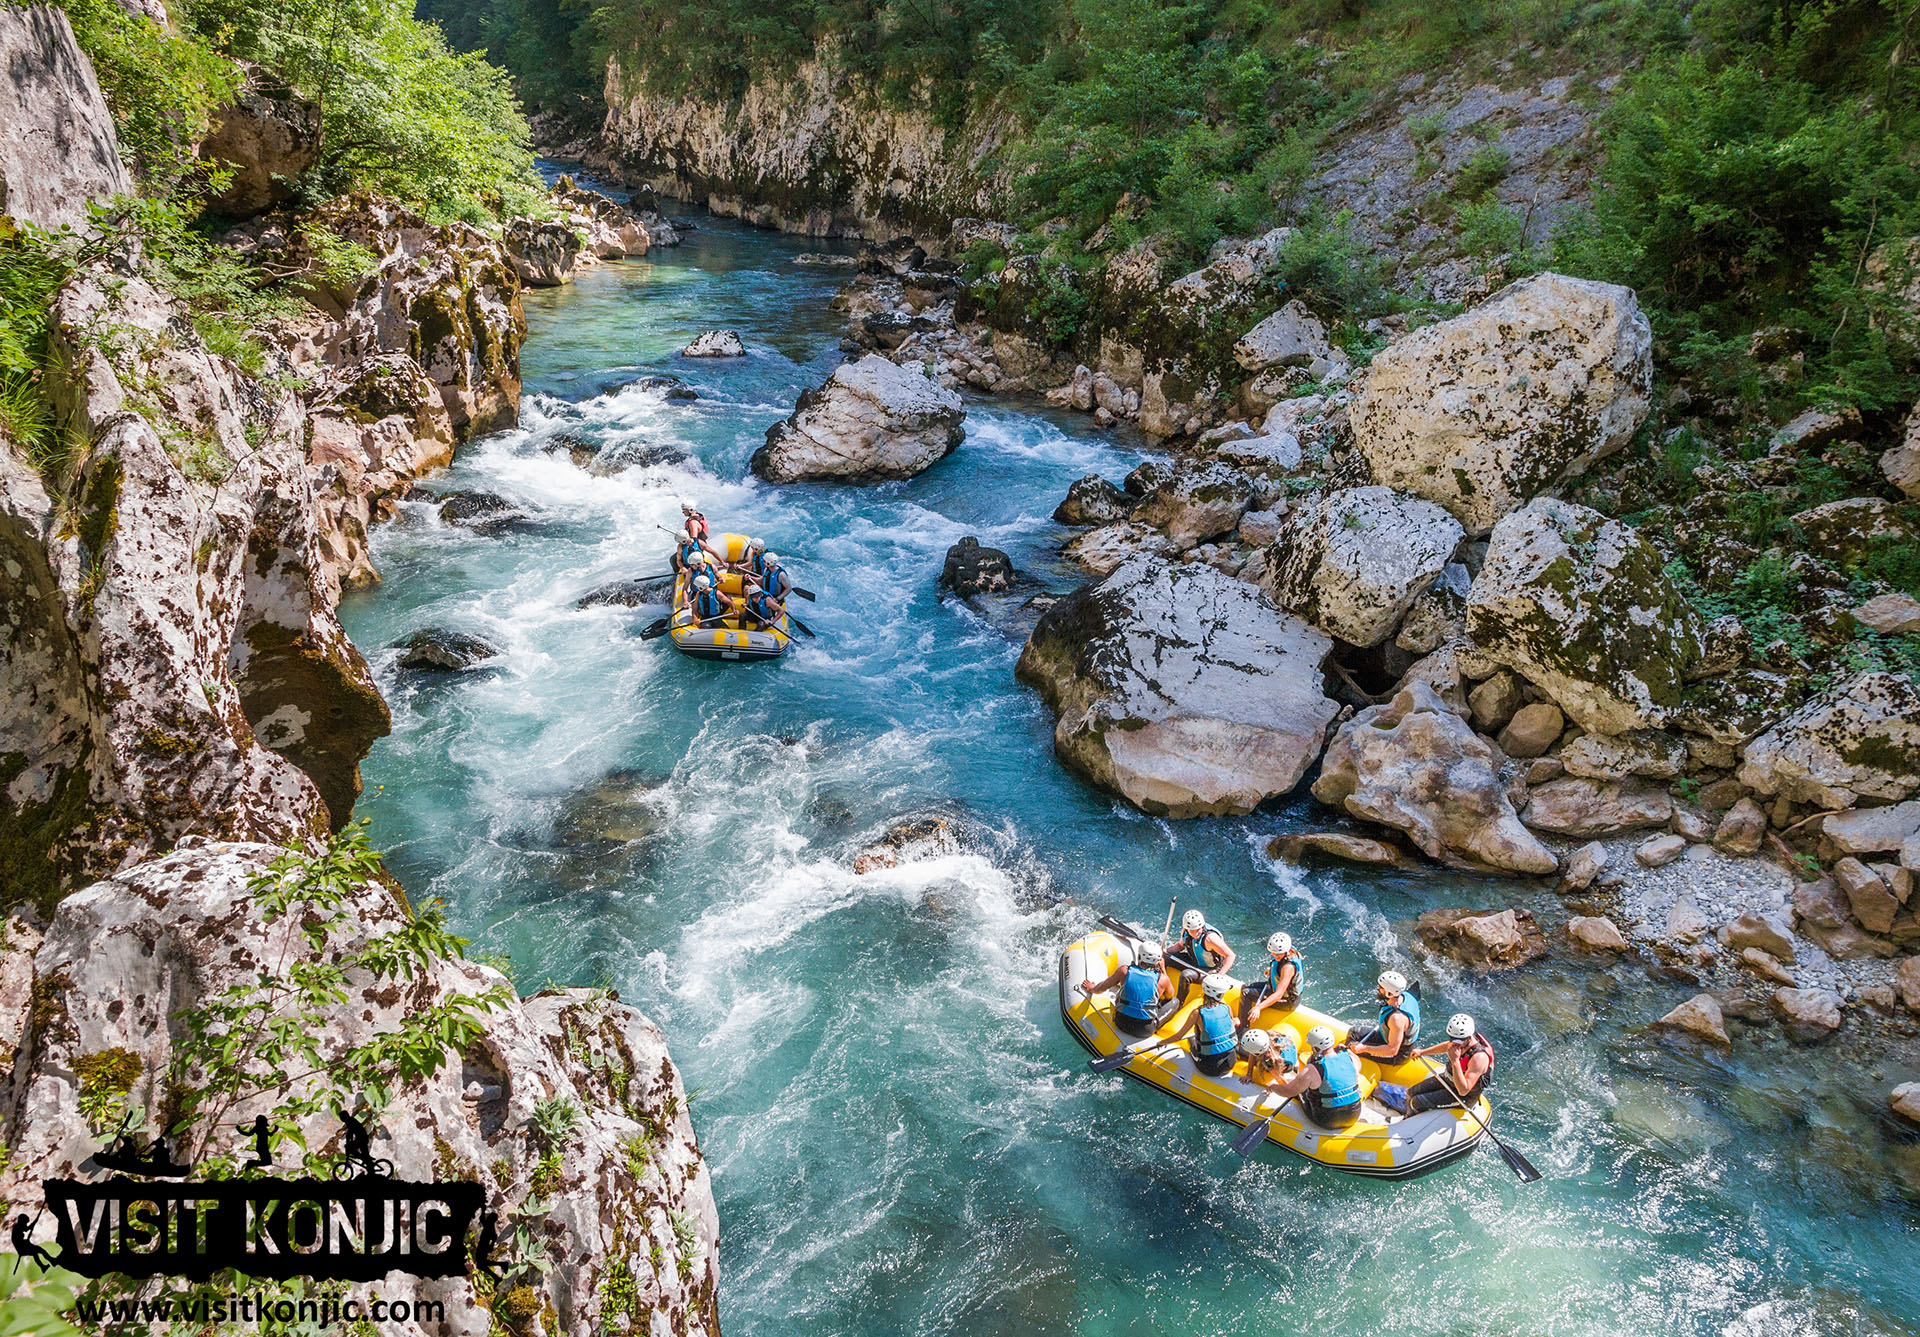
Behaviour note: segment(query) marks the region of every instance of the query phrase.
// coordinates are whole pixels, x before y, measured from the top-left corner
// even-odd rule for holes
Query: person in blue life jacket
[[[716,581],[710,572],[703,570],[695,575],[692,584],[692,595],[689,604],[695,623],[706,623],[738,613],[740,603],[719,589]]]
[[[707,544],[701,532],[701,528],[690,519],[680,533],[670,563],[674,572],[695,571],[723,564],[722,556]]]
[[[791,581],[786,579],[779,558],[767,550],[764,541],[758,538],[749,538],[741,558],[732,566],[751,582],[769,589],[779,597],[785,592],[778,587],[783,579],[789,588]],[[778,578],[773,575],[775,571],[782,572]]]
[[[1118,968],[1103,981],[1084,980],[1079,987],[1089,998],[1116,987],[1120,991],[1115,1000],[1113,1021],[1117,1029],[1126,1034],[1138,1037],[1150,1036],[1159,1026],[1171,1008],[1175,987],[1164,966],[1162,950],[1158,944],[1142,941],[1135,946],[1133,963]]]
[[[1472,1015],[1460,1012],[1449,1019],[1446,1042],[1413,1050],[1414,1057],[1423,1057],[1446,1052],[1444,1079],[1437,1073],[1410,1087],[1382,1082],[1376,1091],[1381,1102],[1410,1116],[1434,1109],[1462,1104],[1470,1108],[1484,1090],[1492,1074],[1495,1058],[1492,1046],[1479,1031]]]
[[[1224,1001],[1234,982],[1225,974],[1209,973],[1201,981],[1203,1002],[1169,1038],[1170,1043],[1191,1035],[1190,1047],[1197,1069],[1206,1076],[1221,1076],[1231,1071],[1238,1059],[1238,1044],[1234,1014]]]
[[[1250,1025],[1262,1009],[1273,1005],[1289,1010],[1299,1003],[1301,994],[1303,962],[1288,933],[1276,932],[1269,937],[1266,944],[1269,957],[1265,973],[1242,987],[1239,1014],[1242,1027]]]
[[[1359,1119],[1362,1100],[1362,1080],[1358,1060],[1347,1046],[1338,1044],[1330,1027],[1319,1024],[1308,1031],[1306,1039],[1312,1054],[1293,1077],[1271,1088],[1281,1096],[1299,1098],[1309,1119],[1324,1128],[1334,1130],[1349,1127]]]
[[[1256,1027],[1246,1028],[1240,1037],[1239,1048],[1246,1065],[1245,1080],[1251,1085],[1271,1087],[1291,1076],[1299,1068],[1297,1045],[1292,1028],[1282,1025],[1272,1032]]]
[[[1376,993],[1381,1005],[1376,1026],[1349,1042],[1354,1054],[1373,1059],[1382,1066],[1392,1066],[1404,1062],[1413,1052],[1418,1037],[1421,1017],[1419,1000],[1409,991],[1406,977],[1395,971],[1387,969],[1378,976]]]
[[[762,552],[766,563],[758,581],[750,574],[746,577],[748,585],[744,602],[745,615],[759,627],[776,628],[786,611],[784,597],[792,585],[779,565],[777,555]]]
[[[1180,996],[1183,1001],[1190,993],[1194,985],[1202,981],[1207,974],[1229,972],[1237,956],[1220,933],[1209,925],[1203,912],[1191,908],[1182,917],[1181,935],[1168,945],[1166,956],[1169,970],[1180,970]]]

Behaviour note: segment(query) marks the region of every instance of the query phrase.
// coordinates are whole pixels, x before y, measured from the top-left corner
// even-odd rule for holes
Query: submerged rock
[[[766,442],[750,459],[752,473],[773,483],[818,480],[861,481],[913,477],[953,451],[964,438],[964,406],[958,394],[944,388],[916,369],[902,367],[874,353],[837,369],[822,386],[803,392],[792,416],[768,429]]]
[[[444,672],[464,669],[501,655],[499,648],[479,637],[441,628],[428,628],[417,632],[395,647],[404,650],[397,663],[401,669],[419,672]]]
[[[574,606],[581,609],[603,606],[638,607],[649,606],[664,606],[671,601],[674,579],[671,574],[652,578],[639,578],[614,582],[596,587],[580,597]]]
[[[1068,525],[1101,525],[1126,519],[1137,501],[1099,474],[1088,474],[1072,484],[1063,500],[1053,513],[1055,522]]]
[[[1247,812],[1265,799],[1292,791],[1317,756],[1337,708],[1321,691],[1321,665],[1332,647],[1328,637],[1269,604],[1254,588],[1203,565],[1176,566],[1157,558],[1134,555],[1103,581],[1073,592],[1044,614],[1018,660],[1017,676],[1037,689],[1058,717],[1054,750],[1064,765],[1102,788],[1113,790],[1149,813],[1182,816]]]
[[[744,357],[747,351],[738,333],[732,330],[710,330],[701,333],[681,351],[683,356],[697,358]]]
[[[678,376],[667,374],[647,374],[617,381],[609,385],[606,392],[610,394],[632,389],[655,394],[670,402],[696,402],[700,397],[697,392]]]
[[[1011,558],[1003,551],[982,546],[976,537],[966,536],[948,550],[938,584],[963,599],[977,594],[1003,592],[1013,585],[1016,575]]]
[[[1729,1047],[1731,1043],[1721,1006],[1713,995],[1702,993],[1680,1004],[1654,1024],[1658,1027],[1683,1031],[1721,1047]]]
[[[598,990],[552,990],[521,1000],[501,972],[469,960],[434,961],[404,983],[350,977],[347,998],[322,1009],[321,1023],[299,1038],[318,1047],[310,1066],[325,1069],[432,1008],[497,990],[477,1041],[437,1070],[419,1075],[371,1127],[374,1154],[393,1163],[402,1180],[469,1179],[485,1184],[502,1217],[537,1197],[547,1200],[538,1218],[552,1256],[567,1262],[534,1283],[533,1304],[549,1308],[558,1332],[600,1331],[634,1304],[690,1337],[715,1335],[718,1223],[709,1176],[689,1119],[687,1097],[660,1031],[641,1013]],[[138,1065],[131,1105],[154,1128],[166,1120],[166,1081],[180,1030],[172,1010],[182,1001],[258,989],[262,961],[286,970],[335,962],[349,942],[405,932],[411,919],[401,900],[377,880],[345,887],[346,923],[316,950],[303,913],[267,920],[249,882],[288,852],[278,845],[189,842],[182,848],[79,891],[62,902],[29,960],[35,996],[56,1000],[31,1014],[10,1090],[10,1154],[0,1193],[20,1203],[46,1178],[77,1177],[100,1143],[83,1113],[81,1072],[86,1057],[120,1049]],[[450,1335],[483,1337],[496,1317],[473,1301],[467,1277],[423,1279],[392,1273],[380,1285],[387,1300],[442,1301]],[[187,1143],[227,1149],[234,1125],[277,1114],[326,1088],[307,1075],[285,1090],[271,1086],[222,1112],[221,1128],[191,1127]],[[571,1103],[578,1117],[553,1163],[544,1165],[535,1107],[554,1099]],[[339,1136],[330,1104],[326,1113],[297,1118],[306,1147],[322,1149]],[[299,1149],[282,1137],[275,1152],[298,1159]]]
[[[525,517],[527,512],[522,504],[495,493],[480,491],[454,491],[438,494],[438,508],[441,519],[446,523],[485,532],[503,527]]]
[[[1391,702],[1362,710],[1338,730],[1311,791],[1318,800],[1401,831],[1431,858],[1538,875],[1554,873],[1558,865],[1554,855],[1518,820],[1498,772],[1500,760],[1494,749],[1422,682],[1398,693]]]
[[[563,846],[630,844],[649,839],[667,828],[673,815],[660,777],[632,770],[614,772],[566,797],[555,825],[555,835]]]
[[[1509,969],[1546,954],[1546,937],[1528,910],[1512,908],[1496,911],[1479,911],[1463,908],[1447,908],[1424,913],[1416,920],[1415,934],[1429,950],[1454,957],[1465,964],[1483,970]]]
[[[894,868],[905,864],[949,856],[961,852],[963,845],[960,832],[949,818],[935,815],[900,820],[878,840],[864,847],[853,859],[852,870],[858,875]]]
[[[1368,379],[1351,412],[1355,443],[1378,482],[1443,505],[1474,535],[1485,535],[1503,516],[1629,442],[1649,410],[1652,379],[1651,330],[1630,288],[1544,273],[1512,284],[1462,316],[1426,327],[1389,346],[1373,359]]]

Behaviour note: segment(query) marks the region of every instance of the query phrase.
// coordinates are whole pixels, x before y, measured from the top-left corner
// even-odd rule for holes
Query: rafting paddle
[[[817,638],[816,633],[789,610],[787,617],[789,623],[810,638]]]
[[[1475,1124],[1493,1140],[1499,1153],[1509,1168],[1522,1183],[1537,1182],[1544,1177],[1520,1152],[1511,1147],[1492,1130],[1490,1123],[1480,1121],[1451,1083],[1444,1069],[1435,1067],[1431,1058],[1423,1057],[1423,1061],[1449,1094],[1453,1095],[1458,1106]]]
[[[1248,1126],[1231,1144],[1230,1149],[1234,1154],[1243,1157],[1250,1157],[1258,1147],[1266,1138],[1272,1120],[1286,1103],[1283,1099],[1281,1104],[1259,1121]]]
[[[1090,1072],[1103,1073],[1122,1067],[1136,1055],[1153,1051],[1178,1042],[1176,1039],[1166,1039],[1154,1043],[1129,1046],[1113,1054],[1091,1060],[1089,1064]]]
[[[640,632],[640,640],[651,640],[665,634],[669,629],[671,617],[663,617],[650,624]]]
[[[1119,936],[1136,942],[1143,941],[1138,930],[1111,916],[1103,915],[1098,917],[1097,923]]]

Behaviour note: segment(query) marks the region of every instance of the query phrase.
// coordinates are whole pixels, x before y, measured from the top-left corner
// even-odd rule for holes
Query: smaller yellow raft
[[[776,660],[785,654],[791,642],[791,626],[784,611],[774,628],[743,629],[739,617],[730,617],[700,626],[690,608],[689,575],[683,571],[676,576],[673,593],[674,610],[668,634],[677,651],[697,659],[728,661]],[[744,559],[748,536],[730,533],[717,536],[712,546],[732,563]],[[722,592],[737,599],[744,597],[746,581],[738,571],[718,572],[718,587]]]
[[[1381,1079],[1412,1086],[1433,1071],[1420,1058],[1383,1070],[1373,1059],[1361,1058],[1363,1100],[1360,1120],[1346,1129],[1328,1130],[1311,1121],[1298,1099],[1281,1100],[1273,1091],[1246,1082],[1244,1059],[1229,1073],[1213,1078],[1198,1071],[1186,1040],[1176,1045],[1134,1056],[1119,1072],[1241,1128],[1274,1114],[1261,1150],[1269,1160],[1283,1151],[1352,1175],[1399,1180],[1426,1174],[1470,1153],[1481,1139],[1493,1111],[1483,1096],[1476,1098],[1471,1112],[1440,1108],[1402,1119],[1373,1098]],[[1095,1056],[1107,1056],[1144,1039],[1120,1032],[1113,1023],[1113,996],[1105,993],[1090,999],[1079,990],[1082,980],[1102,981],[1133,959],[1130,941],[1101,929],[1065,947],[1059,965],[1059,1002],[1066,1028]],[[1302,1037],[1314,1025],[1328,1025],[1342,1041],[1349,1030],[1344,1023],[1306,1007],[1262,1009],[1255,1022],[1269,1030],[1282,1021]],[[1197,986],[1184,1004],[1168,1015],[1155,1034],[1163,1039],[1178,1029],[1201,1000]],[[1238,1013],[1239,981],[1224,1000]]]

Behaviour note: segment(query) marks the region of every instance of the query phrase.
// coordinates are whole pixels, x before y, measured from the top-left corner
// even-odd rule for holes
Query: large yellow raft
[[[1273,1160],[1281,1150],[1349,1174],[1400,1180],[1426,1174],[1470,1153],[1481,1139],[1492,1110],[1482,1095],[1470,1111],[1443,1108],[1401,1119],[1373,1098],[1380,1079],[1411,1085],[1431,1074],[1426,1062],[1418,1059],[1384,1070],[1371,1059],[1361,1059],[1363,1099],[1361,1119],[1349,1128],[1329,1131],[1312,1122],[1297,1099],[1282,1100],[1271,1091],[1245,1081],[1245,1060],[1218,1078],[1199,1073],[1186,1041],[1133,1057],[1119,1072],[1242,1128],[1274,1113],[1261,1152]],[[1133,959],[1130,941],[1101,929],[1066,946],[1059,962],[1059,991],[1062,1016],[1070,1032],[1095,1056],[1110,1055],[1142,1038],[1124,1034],[1114,1027],[1112,994],[1088,997],[1078,988],[1083,980],[1102,981]],[[1268,1029],[1283,1021],[1301,1036],[1314,1025],[1327,1025],[1344,1041],[1348,1028],[1337,1020],[1303,1006],[1262,1009],[1256,1023]],[[1156,1033],[1163,1038],[1177,1030],[1201,1000],[1196,987],[1189,1000],[1168,1016]],[[1225,1000],[1238,1014],[1239,982]]]
[[[690,604],[687,571],[676,575],[673,594],[674,609],[668,634],[676,649],[692,658],[711,660],[742,661],[777,659],[785,654],[791,641],[791,626],[784,611],[774,628],[742,629],[740,617],[730,617],[702,626],[695,620]],[[718,536],[711,546],[724,554],[728,563],[743,560],[749,537],[731,533]],[[737,599],[745,592],[745,578],[736,571],[718,573],[719,590]]]

